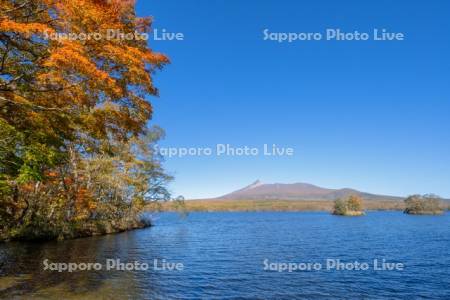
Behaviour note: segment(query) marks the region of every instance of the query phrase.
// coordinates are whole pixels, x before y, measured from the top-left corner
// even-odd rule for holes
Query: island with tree
[[[414,195],[410,196],[404,201],[405,207],[404,213],[414,215],[439,215],[444,213],[443,202],[440,197],[433,194],[429,194],[425,195]]]
[[[334,204],[334,208],[332,213],[333,215],[346,216],[361,216],[365,214],[363,210],[362,199],[360,196],[356,195],[352,195],[345,199],[339,199],[335,200]]]

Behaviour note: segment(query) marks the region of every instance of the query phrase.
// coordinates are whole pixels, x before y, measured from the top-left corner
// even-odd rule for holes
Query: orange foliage
[[[43,0],[31,1],[29,5],[17,7],[14,0],[3,1],[1,5],[7,8],[0,16],[0,32],[15,39],[21,35],[23,39],[13,43],[21,45],[19,50],[38,56],[32,60],[33,67],[31,77],[33,81],[22,79],[23,73],[31,70],[20,69],[25,65],[13,59],[7,60],[4,73],[19,78],[11,87],[0,94],[20,105],[31,107],[58,109],[73,116],[68,124],[61,124],[61,118],[52,122],[47,111],[38,111],[38,114],[45,114],[45,118],[28,115],[29,127],[47,122],[48,133],[57,135],[64,130],[68,134],[76,128],[95,138],[107,138],[109,133],[118,139],[126,139],[130,134],[137,135],[145,128],[145,124],[151,117],[152,109],[145,96],[149,94],[158,95],[151,76],[152,71],[170,62],[167,57],[149,49],[146,41],[137,39],[109,38],[107,33],[112,30],[125,34],[148,31],[151,24],[151,18],[137,18],[134,11],[134,1],[109,0]],[[98,33],[101,38],[68,38],[68,36],[87,36]],[[22,88],[15,90],[20,84],[29,86],[33,92]],[[60,37],[67,37],[45,39],[45,34]],[[28,43],[29,38],[37,36],[33,44]],[[18,59],[29,58],[27,53]],[[53,128],[57,123],[59,128]]]
[[[54,30],[46,24],[34,23],[22,23],[13,21],[3,17],[0,21],[0,31],[7,32],[13,32],[24,35],[24,36],[29,37],[34,34],[38,34],[42,35],[45,33],[54,33]]]

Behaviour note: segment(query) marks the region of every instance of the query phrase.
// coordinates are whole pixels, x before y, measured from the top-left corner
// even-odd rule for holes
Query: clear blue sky
[[[161,144],[166,147],[214,147],[218,143],[261,147],[265,143],[295,148],[294,157],[191,157],[166,159],[166,169],[177,178],[170,188],[176,195],[181,194],[188,198],[214,197],[232,191],[259,179],[265,182],[306,182],[333,188],[351,187],[368,192],[397,195],[433,192],[450,199],[450,1],[329,1],[207,0],[186,1],[176,0],[140,0],[137,5],[139,15],[154,15],[154,28],[184,33],[184,41],[150,41],[151,48],[169,55],[173,64],[156,74],[155,81],[160,91],[160,98],[151,100],[155,109],[153,123],[166,129],[166,138]],[[328,28],[340,28],[344,31],[371,32],[376,28],[405,33],[405,41],[386,42],[366,41],[315,41],[284,43],[263,40],[263,32],[266,28],[273,32],[322,32]]]

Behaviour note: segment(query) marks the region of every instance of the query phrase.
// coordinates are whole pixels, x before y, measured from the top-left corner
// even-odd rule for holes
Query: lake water
[[[23,243],[0,244],[0,298],[91,299],[329,299],[362,299],[405,298],[450,299],[450,215],[438,216],[411,216],[396,212],[370,212],[364,217],[338,217],[323,213],[191,213],[186,219],[174,214],[156,215],[154,227],[115,235],[41,244]],[[44,270],[44,259],[49,263],[99,263],[103,270],[78,271],[73,273]],[[123,262],[140,262],[143,269],[148,264],[148,270],[123,271],[119,270],[106,270],[106,259],[119,259]],[[327,269],[326,260],[335,261],[339,259],[344,263],[368,263],[368,270],[343,270]],[[274,267],[282,267],[282,263],[292,263],[299,267],[314,263],[323,265],[319,270],[290,271],[277,272]],[[404,265],[404,270],[374,270],[373,259]],[[178,263],[179,270],[161,270],[164,260],[166,268]],[[154,266],[156,260],[158,268]]]

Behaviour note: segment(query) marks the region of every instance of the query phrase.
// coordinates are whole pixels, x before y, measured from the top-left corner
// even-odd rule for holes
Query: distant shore
[[[294,212],[299,211],[327,211],[331,212],[333,209],[334,201],[307,201],[285,200],[227,200],[204,199],[200,200],[185,200],[185,210],[189,212],[203,211],[208,212],[220,212],[261,211],[290,211]],[[364,204],[364,210],[383,210],[402,211],[405,209],[405,205],[403,201],[366,201]],[[174,203],[169,202],[162,204],[162,211],[175,211],[179,208]]]

